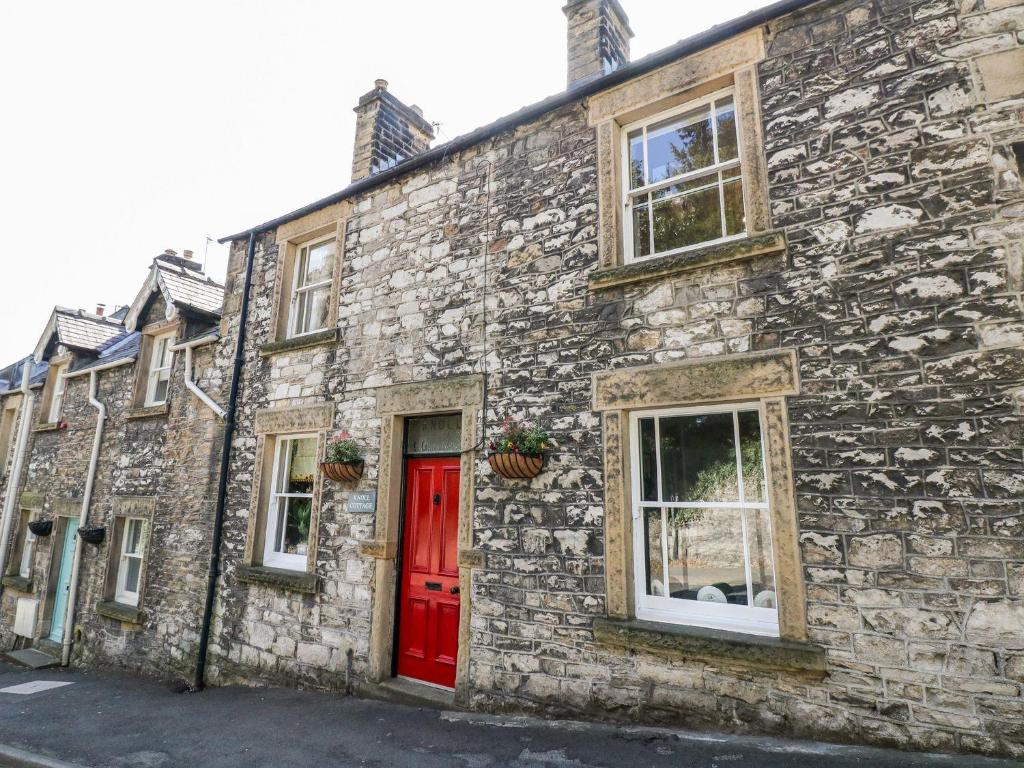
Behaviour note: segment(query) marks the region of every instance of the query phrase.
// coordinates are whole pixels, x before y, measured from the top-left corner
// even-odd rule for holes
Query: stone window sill
[[[595,620],[593,627],[596,640],[602,644],[680,658],[690,658],[718,662],[728,661],[737,665],[764,670],[777,670],[799,673],[819,678],[825,677],[825,649],[810,643],[695,627],[636,620],[619,620],[599,618]]]
[[[334,328],[319,332],[265,344],[258,350],[261,356],[266,357],[309,348],[332,345],[337,342],[339,334],[338,328]]]
[[[785,238],[779,233],[768,233],[726,243],[712,245],[671,256],[653,258],[643,261],[598,270],[590,276],[589,284],[590,290],[600,290],[669,276],[718,263],[738,260],[785,251]]]
[[[38,433],[41,432],[48,432],[57,431],[62,429],[61,422],[55,422],[51,423],[40,423],[35,426],[33,431]]]
[[[33,589],[33,583],[30,579],[16,575],[7,575],[0,582],[3,586],[22,593],[32,593]]]
[[[250,566],[244,565],[236,568],[235,575],[238,582],[265,585],[285,590],[309,594],[314,594],[318,591],[319,581],[317,574],[260,566]]]
[[[166,417],[169,413],[169,403],[163,403],[163,404],[145,407],[134,408],[128,412],[126,418],[132,420],[162,417]]]
[[[143,615],[140,609],[136,607],[118,603],[113,601],[101,601],[96,604],[95,609],[96,613],[101,616],[119,621],[123,623],[141,624],[143,620]]]

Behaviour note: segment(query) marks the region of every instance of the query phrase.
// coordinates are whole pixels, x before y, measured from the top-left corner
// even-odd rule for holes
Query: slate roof
[[[102,365],[122,360],[133,360],[137,358],[141,342],[141,334],[137,332],[131,332],[112,340],[101,349],[97,357],[84,359],[77,359],[71,369],[72,373],[87,370]]]
[[[55,312],[55,329],[58,342],[72,348],[96,352],[126,333],[121,323],[80,310],[57,308]]]
[[[175,304],[207,314],[219,316],[224,300],[224,287],[201,272],[195,271],[182,266],[168,263],[158,257],[155,262],[166,298]]]
[[[30,387],[45,381],[48,365],[44,362],[35,364],[31,355],[1,369],[0,370],[0,396],[16,391],[20,389],[24,365],[32,364],[32,373],[30,379]]]

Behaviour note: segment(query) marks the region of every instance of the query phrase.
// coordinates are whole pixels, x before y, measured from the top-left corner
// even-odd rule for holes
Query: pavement
[[[115,673],[70,671],[59,669],[33,670],[0,663],[0,765],[22,768],[179,768],[312,768],[320,766],[376,766],[392,768],[724,768],[755,766],[759,768],[954,768],[1006,768],[1019,763],[965,756],[927,755],[768,738],[753,738],[662,729],[622,727],[437,710],[291,689],[211,688],[201,693],[176,693],[153,681]]]

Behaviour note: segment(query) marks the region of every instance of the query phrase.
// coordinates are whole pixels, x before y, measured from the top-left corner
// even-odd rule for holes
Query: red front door
[[[450,688],[455,685],[460,605],[457,553],[460,462],[458,458],[408,459],[407,468],[398,647],[397,674]]]

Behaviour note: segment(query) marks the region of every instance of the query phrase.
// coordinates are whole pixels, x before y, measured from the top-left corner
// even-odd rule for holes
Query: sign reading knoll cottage
[[[361,492],[353,492],[349,497],[347,504],[347,510],[349,513],[372,514],[375,512],[377,495],[376,491],[365,491]]]

